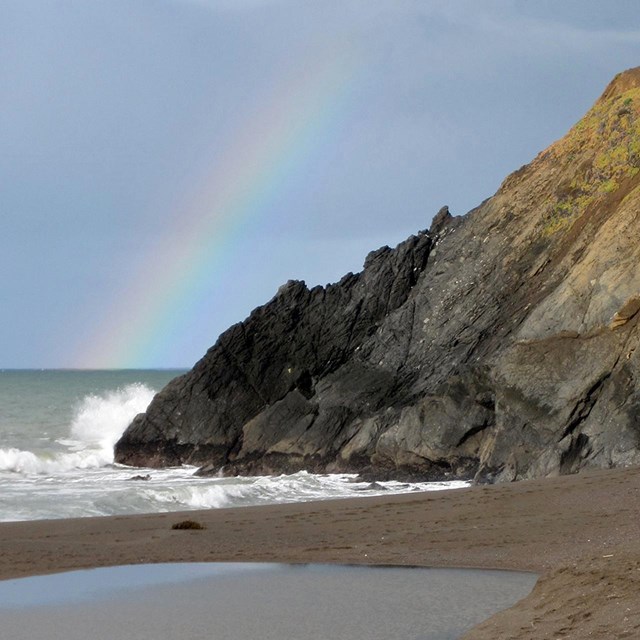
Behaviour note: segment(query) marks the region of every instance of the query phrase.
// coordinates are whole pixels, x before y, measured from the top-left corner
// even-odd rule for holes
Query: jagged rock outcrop
[[[270,302],[224,333],[191,372],[172,381],[134,421],[116,446],[116,461],[148,466],[188,463],[203,465],[204,472],[271,473],[308,469],[316,471],[365,470],[375,475],[413,474],[425,477],[472,477],[501,480],[574,472],[586,466],[606,467],[640,463],[639,321],[640,317],[640,67],[618,75],[583,119],[564,137],[506,179],[496,194],[463,217],[453,217],[445,207],[435,217],[430,230],[413,236],[392,250],[386,247],[370,254],[360,275],[347,274],[338,284],[308,289],[302,282],[288,282]]]

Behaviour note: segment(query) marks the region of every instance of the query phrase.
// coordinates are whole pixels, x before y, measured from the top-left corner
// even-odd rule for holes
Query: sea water
[[[303,472],[275,477],[201,478],[194,476],[195,467],[161,469],[135,469],[113,463],[113,446],[136,414],[145,410],[155,393],[182,371],[172,370],[75,371],[61,370],[0,370],[0,521],[79,517],[265,504],[450,488],[464,486],[464,482],[426,483],[383,482],[372,485],[357,481],[353,474],[315,475]],[[149,480],[134,480],[135,476],[148,476]]]
[[[134,638],[138,640],[193,640],[207,638],[218,640],[388,640],[454,640],[470,627],[528,594],[537,578],[532,574],[495,571],[305,565],[199,563],[168,565],[144,565],[108,568],[0,582],[0,615],[3,637],[22,640],[45,637],[49,640],[111,640],[115,638]]]

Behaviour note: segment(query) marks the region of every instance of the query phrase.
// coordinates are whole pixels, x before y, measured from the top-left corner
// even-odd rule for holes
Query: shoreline
[[[251,507],[60,520],[7,522],[0,524],[0,579],[115,565],[166,562],[276,562],[466,568],[531,571],[541,575],[531,594],[513,607],[494,616],[465,635],[464,639],[576,637],[640,637],[640,612],[636,603],[640,587],[640,468],[588,471],[577,475],[430,492]],[[184,519],[196,520],[207,528],[200,530],[172,530],[172,525]]]

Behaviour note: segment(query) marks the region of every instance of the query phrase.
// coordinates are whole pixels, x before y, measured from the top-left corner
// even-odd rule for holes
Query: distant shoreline
[[[561,629],[580,630],[581,637],[606,627],[608,636],[640,629],[637,595],[640,589],[640,468],[585,472],[580,475],[434,492],[226,509],[60,520],[0,523],[0,578],[4,579],[91,567],[160,562],[200,562],[204,561],[366,564],[379,565],[507,569],[531,571],[543,574],[532,594],[513,608],[499,614],[471,632],[464,638],[548,638]],[[195,520],[207,528],[200,530],[172,530],[172,525],[184,519]]]

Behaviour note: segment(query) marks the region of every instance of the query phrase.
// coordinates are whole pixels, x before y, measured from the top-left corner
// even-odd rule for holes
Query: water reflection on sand
[[[527,595],[537,580],[534,574],[494,571],[313,565],[197,563],[189,564],[142,565],[96,569],[0,582],[0,611],[3,633],[14,640],[41,638],[52,640],[108,640],[133,638],[137,640],[194,639],[237,640],[312,640],[347,638],[351,640],[454,640],[470,627]]]

